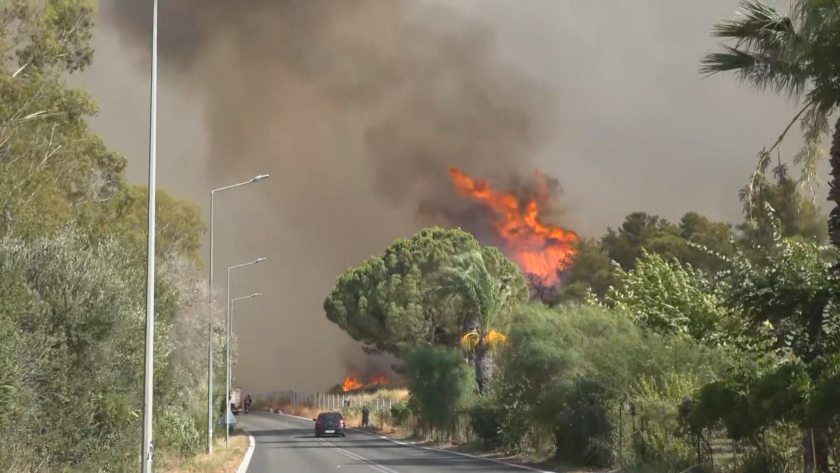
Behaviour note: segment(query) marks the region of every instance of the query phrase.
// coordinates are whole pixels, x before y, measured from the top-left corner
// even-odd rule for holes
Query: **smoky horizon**
[[[247,390],[330,389],[354,372],[373,378],[394,360],[366,356],[352,339],[326,319],[322,305],[341,272],[384,250],[395,238],[410,237],[425,226],[461,227],[475,234],[481,243],[496,246],[524,268],[499,221],[511,221],[485,200],[461,193],[450,170],[456,168],[471,179],[487,181],[496,194],[513,196],[523,217],[532,201],[539,205],[539,224],[563,231],[562,249],[581,237],[602,235],[608,226],[617,227],[627,213],[642,209],[673,220],[691,209],[727,222],[740,220],[737,192],[755,167],[755,154],[789,118],[793,104],[773,96],[750,94],[729,79],[702,79],[697,73],[697,59],[715,47],[708,25],[735,12],[736,1],[716,0],[698,5],[675,5],[664,0],[633,7],[613,1],[597,6],[546,2],[414,0],[338,2],[297,0],[234,2],[215,0],[175,0],[160,3],[161,76],[159,153],[161,187],[200,203],[209,218],[209,190],[267,172],[272,178],[216,197],[216,291],[224,289],[224,267],[266,255],[268,262],[237,272],[231,286],[234,297],[261,292],[262,297],[238,305],[235,326],[240,343],[236,379]],[[92,124],[112,146],[129,156],[129,178],[143,181],[148,133],[129,135],[123,131],[129,122],[145,129],[151,11],[142,1],[102,0],[94,66],[77,81],[99,101],[102,113]],[[657,38],[675,35],[664,18],[682,17],[685,31],[670,47],[656,47]]]

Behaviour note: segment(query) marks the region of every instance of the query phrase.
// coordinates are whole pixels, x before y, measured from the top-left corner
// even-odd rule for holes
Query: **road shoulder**
[[[498,464],[521,470],[542,473],[565,473],[573,471],[566,469],[547,469],[539,464],[529,464],[522,462],[511,461],[493,457],[493,453],[482,455],[458,451],[452,448],[447,448],[427,442],[414,441],[410,439],[403,439],[386,435],[380,432],[366,430],[353,428],[349,428],[349,430],[385,440],[399,445],[424,450],[439,452]],[[272,414],[308,421],[312,419],[284,413],[279,411]]]
[[[242,461],[236,471],[236,473],[246,473],[252,457],[255,447],[255,438],[248,431],[243,429],[249,440],[249,445],[247,451],[246,451]]]

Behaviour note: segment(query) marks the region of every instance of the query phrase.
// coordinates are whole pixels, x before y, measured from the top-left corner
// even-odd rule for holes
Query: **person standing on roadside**
[[[368,408],[369,407],[365,405],[362,410],[362,427],[364,428],[368,427],[369,421],[369,416],[370,412]]]

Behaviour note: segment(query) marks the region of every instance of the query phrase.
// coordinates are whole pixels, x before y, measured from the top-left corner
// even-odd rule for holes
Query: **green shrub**
[[[576,464],[594,466],[604,466],[612,463],[611,442],[613,425],[607,413],[608,393],[601,384],[588,380],[580,379],[575,382],[572,390],[565,399],[565,405],[560,414],[555,429],[555,437],[558,457],[566,461]]]
[[[120,243],[112,240],[90,245],[84,236],[68,230],[56,236],[28,242],[9,238],[0,241],[0,426],[0,452],[15,452],[13,458],[0,453],[0,471],[127,471],[137,463],[137,440],[141,432],[144,340],[136,335],[143,332],[145,297],[134,289],[146,283],[142,266],[129,259]],[[157,269],[157,295],[161,296],[156,331],[156,368],[155,373],[156,447],[188,456],[201,448],[202,437],[194,419],[203,415],[206,341],[204,294],[196,287],[202,284],[194,266],[175,257],[165,257]]]
[[[475,374],[463,360],[460,351],[447,348],[428,345],[422,345],[414,349],[407,351],[404,356],[409,388],[409,406],[413,406],[419,417],[419,426],[428,431],[448,434],[454,432],[457,426],[459,412],[467,409],[476,392]]]
[[[402,400],[392,405],[390,410],[392,421],[395,425],[405,425],[408,421],[410,417],[411,413],[407,400]]]
[[[539,304],[531,304],[522,308],[508,332],[510,342],[499,358],[500,373],[491,396],[484,401],[493,405],[475,407],[477,426],[495,410],[500,445],[507,451],[545,454],[552,452],[563,461],[574,464],[596,466],[616,465],[620,459],[624,467],[642,466],[659,471],[675,471],[697,458],[691,447],[694,438],[685,430],[679,409],[684,399],[691,396],[696,388],[715,378],[721,370],[730,364],[725,351],[705,347],[686,337],[667,337],[648,332],[638,326],[622,312],[591,305],[573,305],[548,308]],[[637,423],[646,425],[633,433],[633,420],[628,410],[618,411],[623,402],[626,410],[631,403],[636,407]],[[553,437],[553,446],[544,446],[545,437]]]
[[[746,453],[741,460],[736,473],[790,473],[794,472],[793,465],[779,452],[770,450],[765,452],[755,451],[751,451]]]
[[[622,452],[624,465],[631,465],[640,470],[665,471],[683,471],[708,459],[705,444],[701,449],[700,459],[697,451],[698,431],[685,425],[684,413],[690,408],[691,395],[697,388],[696,377],[679,373],[669,372],[658,379],[646,377],[640,380],[633,389],[630,399],[635,410],[635,422],[644,427],[636,432],[630,443],[633,450]],[[626,415],[623,419],[625,425],[622,430],[624,434],[632,427]]]
[[[485,448],[492,448],[497,446],[500,441],[500,430],[498,400],[493,396],[487,395],[481,397],[474,405],[469,408],[470,425],[474,434],[478,436]]]
[[[170,406],[166,406],[158,412],[155,420],[158,424],[155,442],[158,447],[162,447],[187,457],[194,455],[199,452],[203,445],[202,441],[204,437],[198,426],[202,422],[181,409]],[[202,423],[206,426],[206,420]]]

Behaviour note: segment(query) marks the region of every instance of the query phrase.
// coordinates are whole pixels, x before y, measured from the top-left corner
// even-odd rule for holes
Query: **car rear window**
[[[339,420],[342,418],[341,414],[335,413],[330,413],[326,414],[321,414],[319,418],[323,421],[334,421]]]

